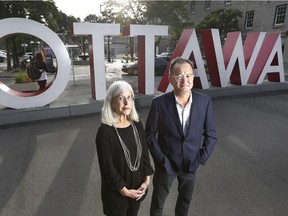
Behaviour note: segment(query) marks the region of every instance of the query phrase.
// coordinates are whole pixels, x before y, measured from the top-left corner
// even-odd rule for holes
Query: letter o
[[[11,89],[0,81],[0,104],[12,108],[19,109],[24,108],[39,107],[44,106],[52,102],[59,97],[66,87],[68,83],[70,74],[71,67],[71,63],[68,52],[65,46],[57,34],[47,27],[35,21],[27,19],[21,18],[9,18],[0,20],[0,38],[7,35],[18,33],[23,33],[32,35],[37,37],[46,42],[52,49],[55,55],[57,60],[58,70],[55,78],[51,86],[45,91],[41,93],[28,96],[24,94],[18,94],[20,93]]]

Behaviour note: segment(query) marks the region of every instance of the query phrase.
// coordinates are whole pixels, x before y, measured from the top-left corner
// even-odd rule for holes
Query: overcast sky
[[[54,0],[56,7],[67,15],[72,15],[77,18],[79,16],[82,22],[87,15],[92,14],[100,15],[100,4],[104,1],[102,0],[58,0]]]

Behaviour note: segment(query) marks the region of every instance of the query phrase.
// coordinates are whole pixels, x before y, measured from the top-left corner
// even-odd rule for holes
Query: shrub
[[[16,74],[15,79],[15,84],[24,83],[29,83],[33,81],[28,77],[28,76],[26,71],[21,70]]]

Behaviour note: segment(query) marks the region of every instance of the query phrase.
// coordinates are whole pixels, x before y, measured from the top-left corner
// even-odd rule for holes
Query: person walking
[[[194,188],[197,168],[201,165],[205,164],[212,152],[217,141],[214,123],[214,118],[211,99],[207,96],[201,93],[192,90],[194,77],[193,63],[189,60],[178,57],[171,61],[168,78],[170,83],[173,87],[172,91],[153,98],[149,111],[146,123],[145,129],[148,147],[153,158],[155,166],[155,172],[153,178],[153,190],[150,211],[150,216],[158,216],[162,215],[165,201],[169,193],[173,181],[177,178],[178,182],[178,195],[175,210],[175,216],[187,216]]]
[[[150,177],[154,172],[150,162],[149,153],[146,141],[144,128],[140,120],[134,104],[134,94],[131,85],[125,81],[116,81],[108,89],[102,110],[102,123],[97,132],[96,139],[96,145],[101,177],[101,195],[103,206],[103,211],[105,215],[112,216],[137,216],[141,202],[147,194],[147,189],[150,182]]]
[[[39,79],[37,79],[37,82],[39,86],[39,90],[44,90],[46,86],[47,82],[47,74],[48,68],[45,59],[45,54],[44,56],[43,52],[38,52],[35,56],[35,64],[41,73],[41,75]]]

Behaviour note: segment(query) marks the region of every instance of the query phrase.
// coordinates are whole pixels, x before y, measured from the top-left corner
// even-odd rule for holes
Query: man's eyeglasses
[[[170,76],[172,77],[178,82],[185,79],[184,78],[188,79],[186,80],[192,80],[192,79],[194,76],[194,74],[190,73],[192,74],[183,74],[175,76],[171,75]]]
[[[118,102],[122,102],[126,101],[130,102],[134,101],[134,97],[132,96],[126,96],[128,97],[122,96],[120,96],[113,99],[120,101]]]

